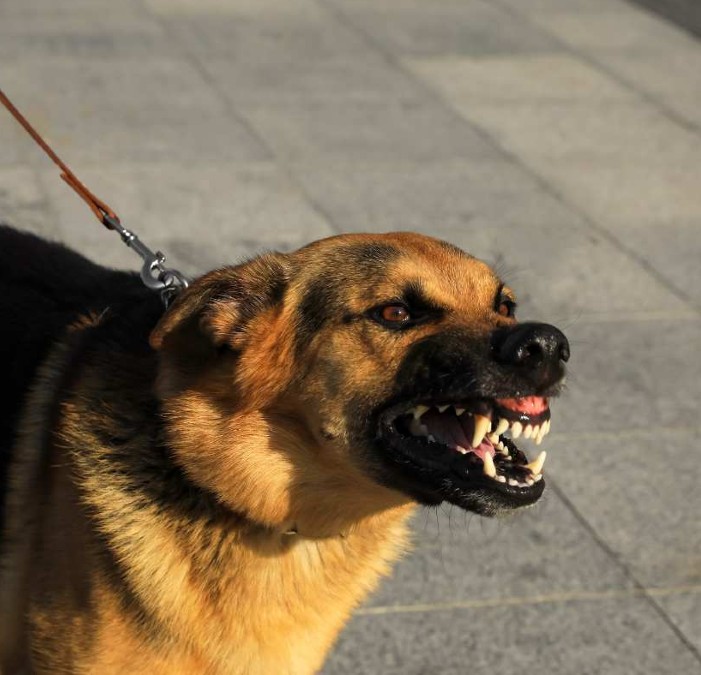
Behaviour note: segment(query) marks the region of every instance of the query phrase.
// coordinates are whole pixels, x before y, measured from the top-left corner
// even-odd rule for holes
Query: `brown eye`
[[[502,299],[497,308],[497,312],[502,316],[507,317],[513,317],[514,315],[516,305],[513,301],[506,299]]]
[[[411,316],[407,308],[402,305],[388,305],[382,308],[380,312],[380,315],[383,320],[387,322],[398,323],[402,323],[410,320]]]

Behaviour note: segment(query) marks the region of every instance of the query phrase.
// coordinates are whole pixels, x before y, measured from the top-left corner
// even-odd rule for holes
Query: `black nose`
[[[504,364],[534,367],[545,365],[556,365],[560,361],[567,362],[570,356],[570,347],[567,339],[561,331],[552,325],[540,323],[525,323],[516,326],[505,333],[500,334],[495,345],[497,360]]]

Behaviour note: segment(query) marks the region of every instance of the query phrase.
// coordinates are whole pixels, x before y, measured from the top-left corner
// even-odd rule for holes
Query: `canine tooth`
[[[438,410],[440,413],[444,413],[450,406],[451,405],[438,405],[440,406],[436,406]]]
[[[490,453],[487,452],[484,457],[484,473],[488,476],[492,478],[496,478],[496,470],[493,459]]]
[[[497,475],[495,478],[498,482],[502,483],[506,483],[506,477],[502,475],[498,474]]]
[[[475,423],[475,428],[472,440],[472,447],[478,447],[489,430],[491,426],[491,422],[490,418],[477,414],[474,415]]]
[[[533,434],[533,430],[534,432],[533,426],[529,424],[530,425],[526,425],[523,431],[523,434],[526,439],[530,439]]]
[[[543,477],[542,474],[539,474],[534,477],[534,482],[538,482],[542,480]]]
[[[514,422],[512,426],[511,427],[511,434],[513,439],[517,439],[521,434],[523,430],[523,425],[519,422]]]
[[[493,433],[488,435],[488,438],[491,443],[496,447],[499,441],[499,436],[496,434],[494,434]]]
[[[417,405],[412,411],[414,419],[417,420],[426,412],[430,409],[428,406],[422,405]]]
[[[533,475],[541,474],[542,470],[546,457],[546,451],[542,451],[535,460],[527,465],[527,467]]]
[[[460,416],[465,412],[465,408],[455,406],[455,412],[456,416]]]
[[[428,428],[424,425],[420,423],[418,419],[413,419],[411,423],[409,428],[412,435],[417,436],[428,436]]]
[[[499,418],[498,422],[494,431],[494,435],[500,435],[504,433],[508,429],[509,425],[509,421],[503,418]]]
[[[468,454],[469,451],[461,446],[456,446],[456,449],[462,454]]]

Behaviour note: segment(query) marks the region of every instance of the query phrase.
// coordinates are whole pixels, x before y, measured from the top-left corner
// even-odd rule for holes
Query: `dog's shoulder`
[[[2,516],[2,501],[12,448],[16,437],[16,429],[29,392],[39,367],[55,344],[61,341],[69,327],[83,317],[98,315],[108,309],[130,319],[126,327],[115,321],[113,330],[128,336],[134,334],[134,323],[150,324],[157,320],[160,310],[160,298],[142,285],[138,275],[102,267],[64,246],[0,224],[0,320],[4,329],[0,332],[0,367],[3,373],[0,388],[0,523]],[[124,308],[135,308],[131,312]]]

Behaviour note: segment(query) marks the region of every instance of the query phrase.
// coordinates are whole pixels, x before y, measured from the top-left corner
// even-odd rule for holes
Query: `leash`
[[[178,293],[188,287],[188,279],[179,271],[165,266],[166,257],[159,251],[154,252],[142,242],[134,232],[129,230],[122,225],[118,216],[110,207],[91,192],[59,157],[10,100],[0,87],[0,101],[23,128],[61,170],[60,177],[85,201],[101,224],[110,230],[116,231],[127,246],[135,251],[144,261],[139,275],[146,288],[160,292],[162,300],[166,308]]]

